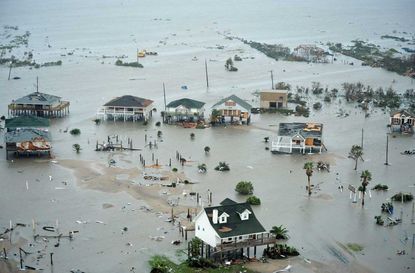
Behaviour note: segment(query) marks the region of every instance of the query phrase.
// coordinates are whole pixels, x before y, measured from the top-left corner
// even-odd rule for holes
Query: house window
[[[232,239],[233,238],[228,238],[228,241],[231,241]]]
[[[236,106],[236,103],[235,102],[230,100],[231,101],[226,101],[225,104],[225,106]]]
[[[277,106],[276,102],[269,102],[269,107],[272,108],[276,108],[276,104]]]
[[[223,215],[220,219],[221,224],[222,223],[226,222],[226,217],[224,216]]]

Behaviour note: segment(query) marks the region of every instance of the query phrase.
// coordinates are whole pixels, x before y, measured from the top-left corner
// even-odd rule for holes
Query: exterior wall
[[[121,107],[103,106],[102,108],[98,110],[97,115],[105,120],[108,119],[115,119],[122,118],[125,120],[131,118],[133,119],[133,121],[143,118],[146,120],[152,116],[152,109],[153,105],[151,103],[149,106],[145,107]]]
[[[216,232],[210,224],[209,220],[204,210],[196,217],[195,222],[195,236],[203,241],[213,247],[216,247],[219,243],[220,245],[220,239]]]
[[[235,103],[235,105],[230,105],[225,102],[223,104],[215,106],[215,108],[214,109],[219,111],[220,112],[222,116],[229,117],[233,117],[240,118],[242,115],[242,119],[243,119],[247,120],[250,116],[250,110],[247,110],[239,105]]]
[[[196,115],[194,114],[200,115],[204,113],[204,108],[199,108],[201,109],[195,108],[187,108],[179,106],[175,108],[171,107],[167,107],[166,110],[167,114],[173,114],[192,115]]]
[[[262,98],[260,94],[260,108],[265,109],[270,109],[287,108],[288,98],[287,92],[275,92],[269,91],[271,92],[260,92],[262,93],[266,93],[266,98]],[[275,107],[271,107],[270,104],[271,102],[276,103]],[[279,103],[283,105],[279,106]]]
[[[260,239],[263,233],[252,233],[254,234],[249,234],[238,236],[229,237],[223,238],[221,239],[222,243],[235,243],[236,240],[236,243],[243,242],[252,239]]]

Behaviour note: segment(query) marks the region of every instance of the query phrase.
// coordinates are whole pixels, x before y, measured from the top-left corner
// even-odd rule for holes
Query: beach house
[[[152,117],[153,101],[151,100],[138,97],[130,95],[123,95],[125,96],[117,97],[103,105],[97,112],[97,117],[107,121],[109,119],[114,121],[119,120],[123,120],[124,122],[130,120],[134,122],[140,120],[146,121]]]
[[[166,106],[166,110],[164,114],[165,116],[165,122],[170,123],[186,121],[192,122],[196,122],[204,119],[204,111],[205,111],[204,107],[205,103],[203,102],[187,98],[172,101]]]
[[[271,90],[269,91],[264,91],[260,92],[260,109],[263,110],[271,110],[278,109],[287,108],[288,96],[288,94],[287,90]]]
[[[235,95],[230,96],[225,98],[221,100],[212,106],[212,112],[211,119],[212,123],[217,123],[221,124],[226,123],[235,123],[242,124],[244,123],[248,125],[250,123],[251,115],[251,110],[252,106],[248,103]]]
[[[8,113],[9,117],[12,117],[26,115],[38,116],[52,118],[59,117],[63,117],[69,114],[69,101],[65,101],[61,100],[61,97],[44,93],[38,92],[38,91],[12,101],[12,103],[8,105]]]
[[[323,149],[326,149],[323,143],[322,138],[323,124],[319,123],[279,123],[279,129],[278,134],[275,140],[272,141],[271,146],[271,152],[276,153],[293,153],[295,150],[303,154],[307,152],[310,153],[317,152],[321,153]]]
[[[251,206],[247,203],[238,203],[228,198],[221,202],[219,206],[207,207],[203,208],[194,219],[195,227],[195,236],[200,239],[203,243],[204,252],[208,258],[212,256],[216,258],[222,257],[230,253],[237,254],[243,254],[245,247],[247,256],[249,256],[249,249],[253,246],[254,256],[256,255],[256,247],[262,245],[272,244],[276,242],[275,237],[266,231],[255,215]]]
[[[403,109],[392,112],[390,116],[390,121],[389,125],[392,132],[396,132],[408,134],[412,134],[414,131],[413,126],[414,128],[415,122],[415,114],[406,109]]]

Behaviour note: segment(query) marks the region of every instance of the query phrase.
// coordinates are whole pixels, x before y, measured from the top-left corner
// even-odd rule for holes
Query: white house
[[[408,133],[412,134],[413,132],[413,128],[415,124],[415,114],[407,110],[399,110],[391,113],[390,118],[390,123],[391,131],[394,132]]]
[[[246,241],[258,239],[266,232],[264,228],[255,216],[251,207],[248,203],[237,203],[234,201],[227,198],[220,203],[220,206],[210,207],[205,208],[194,218],[195,228],[195,236],[203,241],[204,243],[216,248],[228,244],[235,244]]]
[[[321,153],[323,148],[326,149],[322,141],[322,134],[323,124],[317,123],[279,123],[279,131],[276,139],[272,141],[271,146],[271,152],[276,153],[291,153],[296,150],[303,154],[307,152],[311,153],[315,151]]]
[[[99,118],[103,118],[105,120],[110,119],[117,120],[117,119],[137,121],[138,120],[148,120],[152,115],[153,101],[151,100],[129,95],[123,95],[125,96],[118,97],[110,101],[105,104],[98,110],[97,115]]]
[[[232,123],[236,121],[241,123],[246,122],[248,125],[250,121],[251,110],[252,106],[248,103],[235,95],[230,96],[225,98],[221,100],[212,106],[213,111],[212,112],[212,118],[211,116],[212,121],[219,123],[224,123],[228,121]],[[213,115],[215,112],[215,116]]]
[[[168,123],[178,121],[197,121],[204,118],[204,107],[205,103],[203,102],[187,98],[176,100],[169,103],[166,107],[166,119]]]

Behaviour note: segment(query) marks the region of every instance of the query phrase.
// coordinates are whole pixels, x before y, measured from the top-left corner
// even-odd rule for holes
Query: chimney
[[[217,209],[213,209],[212,214],[212,220],[213,224],[217,224],[218,222],[218,211]]]

